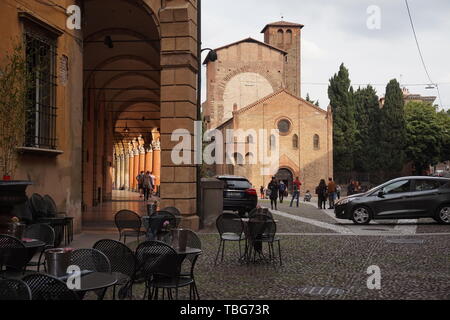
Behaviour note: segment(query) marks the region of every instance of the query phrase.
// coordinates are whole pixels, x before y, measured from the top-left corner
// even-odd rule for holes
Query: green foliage
[[[404,109],[404,100],[403,93],[398,82],[395,79],[390,81],[386,89],[385,102],[381,111],[380,124],[380,144],[382,153],[380,159],[380,164],[387,174],[391,176],[397,176],[401,171],[404,166],[406,157],[405,155],[406,139],[406,125]]]
[[[443,133],[444,129],[438,120],[438,116],[435,107],[428,103],[420,102],[410,102],[405,106],[406,128],[406,154],[409,160],[413,162],[416,169],[416,173],[420,175],[431,165],[435,165],[440,161],[441,155],[441,149],[443,141]]]
[[[352,171],[354,167],[353,159],[355,142],[356,128],[355,116],[354,97],[353,89],[350,85],[349,73],[347,68],[342,63],[339,72],[330,79],[330,84],[328,89],[328,93],[333,113],[334,127],[333,131],[334,147],[334,165],[336,173],[347,173]]]
[[[442,140],[440,156],[440,161],[442,162],[450,160],[450,110],[446,111],[448,112],[442,111],[437,113],[437,121],[442,130]]]
[[[10,53],[6,55],[4,61],[1,61],[0,70],[0,165],[0,169],[3,175],[12,175],[17,167],[17,154],[16,147],[22,146],[25,134],[27,94],[29,81],[30,77],[24,55],[23,45],[19,41]]]
[[[307,93],[307,95],[305,99],[306,101],[317,106],[320,106],[319,101],[320,100],[315,101],[311,100],[310,97],[309,93]]]
[[[355,147],[354,157],[355,169],[360,172],[374,172],[380,169],[379,159],[380,151],[379,141],[380,129],[379,123],[381,114],[381,110],[379,104],[379,99],[374,88],[369,85],[368,87],[357,90],[355,94],[355,120],[356,124]]]

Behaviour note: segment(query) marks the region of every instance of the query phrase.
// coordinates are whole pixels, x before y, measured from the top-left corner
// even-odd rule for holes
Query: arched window
[[[299,147],[299,138],[297,134],[296,133],[293,137],[293,147],[294,149],[298,149]]]
[[[244,160],[243,156],[239,153],[235,153],[233,156],[234,161],[234,165],[237,166],[243,166],[244,164]]]
[[[284,42],[284,34],[283,30],[279,29],[277,32],[277,43],[279,44],[283,44]]]
[[[315,150],[319,150],[320,148],[320,139],[319,135],[315,134],[317,135],[314,135],[314,148]]]
[[[254,144],[254,139],[253,135],[249,135],[248,137],[247,135],[247,144]]]
[[[254,162],[254,154],[250,152],[251,153],[247,153],[246,156],[246,164],[248,165],[257,164],[255,163]]]
[[[269,145],[270,143],[270,148],[271,150],[275,150],[276,148],[276,139],[275,135],[271,135],[270,138]]]
[[[292,44],[293,40],[293,35],[292,30],[287,30],[286,35],[286,43],[288,44]]]

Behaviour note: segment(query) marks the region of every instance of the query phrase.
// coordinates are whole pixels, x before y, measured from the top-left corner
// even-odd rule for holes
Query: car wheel
[[[352,213],[352,219],[355,224],[360,225],[366,225],[370,223],[371,219],[371,215],[369,209],[366,207],[361,206],[355,208]]]
[[[440,224],[450,224],[450,204],[442,206],[438,209],[436,219]]]

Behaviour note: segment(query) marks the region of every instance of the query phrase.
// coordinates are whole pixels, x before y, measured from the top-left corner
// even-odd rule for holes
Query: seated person
[[[312,196],[309,190],[307,190],[304,197],[304,202],[311,202]]]

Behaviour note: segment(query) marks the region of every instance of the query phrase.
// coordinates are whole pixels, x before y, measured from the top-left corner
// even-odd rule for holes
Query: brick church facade
[[[247,177],[256,188],[267,185],[273,175],[292,186],[292,181],[298,176],[303,183],[303,192],[308,189],[313,191],[320,180],[333,176],[333,125],[331,110],[325,111],[301,98],[301,34],[303,25],[283,21],[266,25],[262,32],[264,36],[264,42],[249,38],[216,49],[218,57],[216,61],[204,60],[207,67],[207,100],[204,104],[204,113],[208,129],[217,129],[225,135],[228,130],[241,131],[248,135],[243,141],[235,141],[235,152],[232,157],[232,161],[228,162],[224,159],[223,163],[215,166],[215,174],[229,174]],[[279,155],[275,167],[271,166],[269,172],[263,172],[264,165],[260,163],[255,144],[262,144],[262,150],[278,149]],[[268,134],[263,141],[251,133],[267,130]],[[279,129],[279,136],[275,139],[270,132]]]

